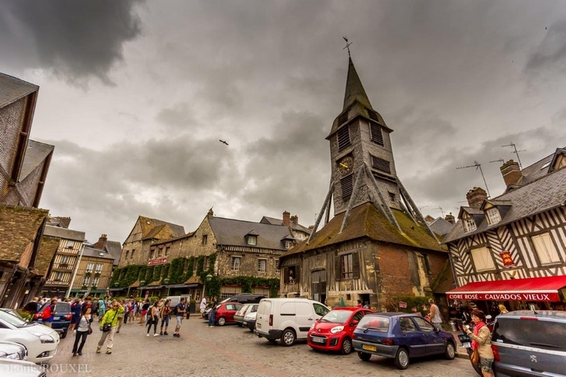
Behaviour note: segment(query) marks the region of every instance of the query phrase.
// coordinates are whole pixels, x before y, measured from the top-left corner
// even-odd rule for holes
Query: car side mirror
[[[351,326],[357,326],[357,325],[359,322],[360,321],[355,319],[351,322]]]

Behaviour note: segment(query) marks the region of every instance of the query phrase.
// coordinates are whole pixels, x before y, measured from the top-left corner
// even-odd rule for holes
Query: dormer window
[[[497,207],[492,207],[494,208],[490,208],[485,211],[487,220],[490,225],[496,224],[500,222],[501,220],[501,216],[499,211]]]
[[[253,235],[249,234],[246,237],[248,246],[249,245],[257,245],[257,235]]]
[[[464,213],[463,217],[462,215],[462,220],[465,232],[471,232],[477,229],[477,226],[475,221],[473,217],[466,213]]]

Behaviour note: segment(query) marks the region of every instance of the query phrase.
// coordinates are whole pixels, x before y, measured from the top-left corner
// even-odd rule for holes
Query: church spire
[[[354,101],[358,101],[365,107],[371,110],[373,110],[372,106],[366,93],[359,77],[357,73],[351,57],[349,57],[349,63],[347,79],[345,93],[343,110],[346,110]]]

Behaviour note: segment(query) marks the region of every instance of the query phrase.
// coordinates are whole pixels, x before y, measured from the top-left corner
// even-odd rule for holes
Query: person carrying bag
[[[92,330],[91,325],[92,319],[90,314],[91,308],[86,305],[82,307],[81,316],[78,321],[76,325],[77,326],[76,331],[75,339],[72,351],[72,356],[82,355],[82,350],[85,343],[87,339],[88,335],[92,334]]]
[[[111,309],[106,312],[103,317],[100,323],[100,331],[102,331],[102,335],[97,347],[96,353],[100,353],[101,349],[104,344],[106,340],[108,340],[106,354],[111,354],[113,345],[113,338],[116,330],[117,320],[118,315],[124,312],[124,309],[122,305],[116,301],[113,301],[112,304]]]

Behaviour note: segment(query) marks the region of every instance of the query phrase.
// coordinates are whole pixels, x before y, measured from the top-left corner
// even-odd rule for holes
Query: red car
[[[216,312],[214,320],[216,325],[222,326],[228,323],[235,323],[234,316],[237,311],[242,307],[242,304],[234,302],[224,302],[217,306]]]
[[[352,350],[352,334],[361,318],[367,314],[374,313],[371,309],[352,307],[339,307],[333,309],[314,324],[309,331],[307,342],[310,347],[316,350],[333,351],[339,351],[343,354],[349,354]]]

